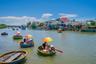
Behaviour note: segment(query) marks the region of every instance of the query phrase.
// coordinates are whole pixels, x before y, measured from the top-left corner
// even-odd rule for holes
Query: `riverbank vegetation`
[[[6,28],[8,26],[5,24],[0,24],[0,29]]]

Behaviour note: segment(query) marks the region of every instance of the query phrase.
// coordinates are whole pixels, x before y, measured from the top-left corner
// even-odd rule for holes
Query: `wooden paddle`
[[[62,53],[64,52],[55,48],[55,50],[61,53]]]

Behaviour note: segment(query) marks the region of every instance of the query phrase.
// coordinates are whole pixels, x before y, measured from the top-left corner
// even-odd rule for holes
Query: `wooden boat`
[[[15,30],[15,28],[12,28],[12,30]]]
[[[22,42],[21,44],[20,42],[20,47],[22,48],[26,48],[33,47],[34,46],[34,42],[32,41],[33,42],[26,43]]]
[[[8,35],[8,33],[4,32],[2,33],[0,34],[2,35]]]
[[[20,35],[15,35],[14,34],[13,39],[17,39],[15,40],[20,39],[24,38]]]
[[[56,54],[56,52],[54,51],[50,51],[40,50],[39,47],[37,51],[39,51],[37,53],[38,55],[47,56],[52,56]]]
[[[0,64],[18,64],[25,60],[27,53],[26,51],[11,51],[13,52],[9,52],[4,54],[0,56]]]
[[[58,33],[62,33],[64,31],[60,29],[57,30]]]

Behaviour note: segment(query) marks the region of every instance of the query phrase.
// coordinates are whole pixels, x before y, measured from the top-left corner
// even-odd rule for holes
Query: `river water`
[[[32,30],[19,30],[24,37],[27,34],[31,34],[33,37],[33,39],[35,43],[35,47],[31,48],[28,48],[24,49],[20,48],[19,43],[16,43],[20,41],[14,41],[12,38],[12,37],[15,33],[17,31],[14,31],[10,29],[0,29],[0,33],[5,31],[8,32],[8,36],[1,36],[0,34],[0,54],[2,54],[9,51],[18,50],[24,50],[28,51],[28,54],[26,62],[23,64],[96,64],[96,33],[87,33],[75,32],[65,31],[62,33],[58,33],[55,31],[48,31]],[[53,44],[56,48],[61,50],[65,52],[63,53],[57,52],[55,56],[51,57],[46,57],[38,56],[37,53],[37,47],[42,44],[42,38],[44,38],[45,37],[51,37],[55,40],[51,43],[48,44]]]

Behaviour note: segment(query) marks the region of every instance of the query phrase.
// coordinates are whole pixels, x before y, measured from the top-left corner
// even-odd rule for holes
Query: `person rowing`
[[[46,42],[45,41],[42,45],[43,49],[47,49],[48,47],[48,43]]]
[[[24,40],[20,42],[21,49],[22,48],[26,48],[35,46],[34,45],[33,37],[32,39],[30,35],[27,36],[24,37],[26,38],[22,39]],[[29,38],[29,36],[30,36],[30,37]]]
[[[28,44],[31,42],[33,43],[33,39],[31,37],[33,36],[29,35],[26,35],[21,43]]]
[[[57,49],[52,45],[50,45],[50,51],[54,52],[57,51],[61,53],[63,53],[63,51]]]
[[[32,36],[30,35],[26,35],[24,39],[23,38],[23,42],[24,42],[28,43],[33,42]]]
[[[55,52],[55,47],[52,45],[50,45],[49,51],[51,52]]]
[[[43,41],[44,43],[39,47],[41,51],[42,50],[53,51],[57,51],[63,53],[63,51],[57,49],[52,45],[47,45],[49,44],[47,43],[52,41],[52,38],[48,37],[44,38]]]

